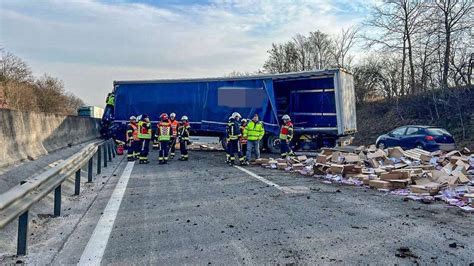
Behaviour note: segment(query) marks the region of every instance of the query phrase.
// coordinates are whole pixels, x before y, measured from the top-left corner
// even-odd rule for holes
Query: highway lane
[[[209,152],[192,152],[189,162],[172,161],[167,165],[158,165],[156,152],[152,152],[153,161],[147,165],[134,165],[104,252],[100,260],[102,264],[266,264],[309,263],[424,263],[468,263],[473,261],[472,227],[474,223],[472,217],[453,210],[447,210],[443,204],[422,205],[416,202],[404,202],[401,198],[362,188],[325,184],[316,179],[275,170],[268,170],[257,167],[246,167],[249,171],[283,188],[279,189],[236,168],[225,165],[223,153]],[[399,247],[409,247],[414,256],[402,258],[396,256]],[[309,193],[284,193],[288,188],[295,187]],[[65,263],[77,263],[58,256],[58,261]],[[449,248],[451,242],[457,242],[458,248]],[[74,252],[82,252],[76,258],[81,256],[86,248]],[[90,228],[86,235],[92,235]],[[78,246],[87,246],[84,242]],[[69,252],[62,252],[63,256]]]

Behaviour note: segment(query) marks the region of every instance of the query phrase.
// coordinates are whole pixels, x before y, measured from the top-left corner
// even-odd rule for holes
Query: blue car
[[[410,149],[417,148],[429,151],[443,150],[444,151],[450,151],[456,148],[453,136],[444,129],[430,126],[409,125],[397,128],[386,134],[379,136],[376,141],[376,146],[382,149],[390,147],[400,146],[404,149]]]

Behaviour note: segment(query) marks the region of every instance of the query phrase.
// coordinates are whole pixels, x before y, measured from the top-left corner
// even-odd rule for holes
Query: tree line
[[[0,60],[0,108],[6,108],[27,111],[32,111],[70,115],[76,115],[78,108],[84,105],[83,101],[72,93],[65,91],[63,81],[59,79],[46,74],[40,77],[34,77],[30,68],[27,63],[20,58],[11,53],[2,50]]]
[[[359,104],[373,99],[401,97],[441,89],[453,88],[472,89],[472,71],[474,64],[474,41],[473,32],[474,14],[473,1],[455,0],[425,1],[399,0],[395,1],[386,1],[382,4],[375,4],[371,7],[370,16],[358,25],[343,30],[334,37],[318,30],[305,35],[297,34],[289,41],[282,43],[273,43],[268,51],[268,57],[261,72],[276,73],[322,69],[338,67],[348,69],[354,76],[356,99]],[[356,45],[363,54],[355,63],[354,52]],[[447,93],[460,93],[459,91],[443,90]],[[242,74],[234,71],[232,75]]]

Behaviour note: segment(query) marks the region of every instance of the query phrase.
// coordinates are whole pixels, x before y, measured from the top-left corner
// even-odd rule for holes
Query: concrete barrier
[[[26,159],[34,159],[40,156],[48,153],[71,145],[75,145],[92,139],[100,137],[100,120],[87,117],[67,116],[54,114],[27,112],[4,109],[0,109],[0,147],[2,150],[0,153],[0,168],[19,162]]]

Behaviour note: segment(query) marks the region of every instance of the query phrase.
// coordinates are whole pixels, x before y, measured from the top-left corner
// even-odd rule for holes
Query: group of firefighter
[[[226,162],[231,166],[236,163],[236,154],[238,157],[240,165],[248,165],[252,158],[253,150],[255,154],[256,159],[260,158],[260,142],[264,136],[265,132],[263,121],[259,121],[259,114],[254,114],[253,118],[249,121],[246,119],[242,119],[241,115],[237,112],[234,112],[229,118],[227,125]],[[281,155],[284,158],[288,156],[294,155],[290,147],[290,143],[293,137],[293,125],[289,116],[287,115],[282,116],[283,124],[280,130],[279,141],[280,145]]]
[[[169,158],[173,159],[175,156],[175,148],[178,141],[180,148],[180,156],[179,160],[184,161],[188,161],[188,150],[187,148],[190,143],[189,136],[190,136],[189,132],[190,126],[188,117],[185,115],[182,116],[181,121],[177,122],[175,113],[171,113],[169,117],[165,112],[160,115],[160,121],[157,125],[154,136],[152,136],[152,128],[149,116],[145,114],[138,116],[139,117],[132,116],[127,127],[126,135],[127,145],[127,158],[130,162],[138,159],[140,164],[146,164],[150,162],[148,158],[150,143],[153,139],[153,146],[159,148],[159,164],[167,164]]]
[[[130,162],[138,159],[140,164],[150,163],[148,158],[150,142],[154,141],[153,146],[159,149],[159,164],[167,164],[168,160],[175,158],[175,147],[178,142],[180,149],[180,161],[187,161],[189,157],[187,148],[190,143],[190,135],[189,131],[190,127],[189,119],[186,115],[182,116],[181,120],[177,122],[175,113],[171,113],[169,117],[165,112],[160,115],[160,121],[157,125],[154,136],[149,116],[144,114],[137,117],[131,116],[126,132],[127,158]],[[260,158],[260,142],[264,136],[265,131],[263,122],[259,120],[258,114],[255,114],[251,120],[243,119],[239,113],[235,112],[229,118],[226,129],[226,162],[230,165],[235,165],[237,155],[240,165],[248,165],[252,158],[252,153],[254,153],[256,159]],[[280,132],[279,139],[281,154],[283,158],[294,155],[290,147],[290,143],[293,137],[293,125],[289,116],[285,114],[282,118],[283,122]]]

